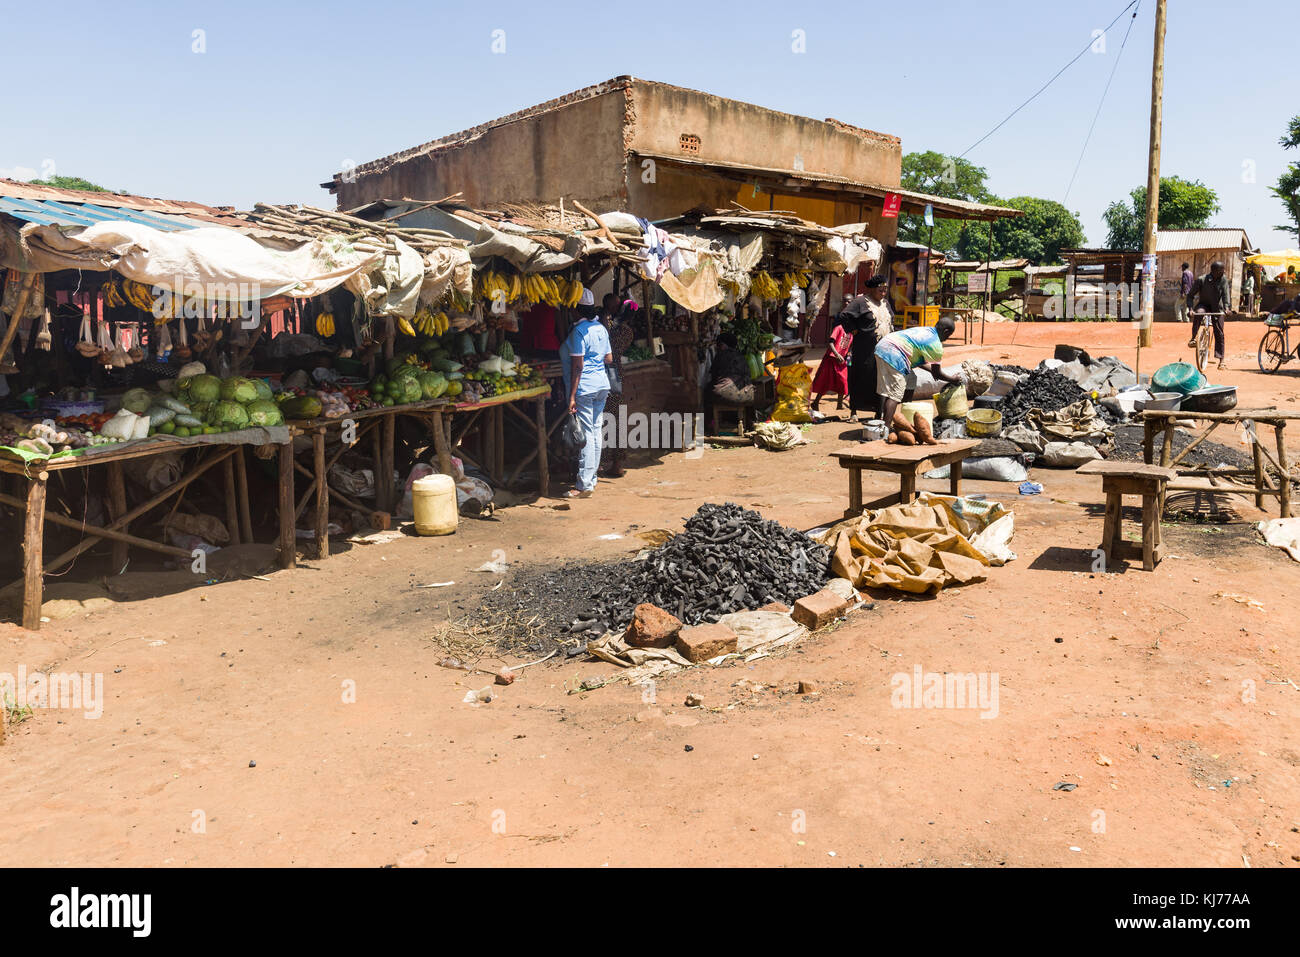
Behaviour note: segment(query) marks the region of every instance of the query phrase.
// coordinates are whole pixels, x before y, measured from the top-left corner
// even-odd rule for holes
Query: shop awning
[[[711,174],[743,184],[754,184],[770,191],[825,194],[841,198],[846,195],[884,200],[890,193],[900,196],[902,212],[921,215],[929,204],[937,218],[986,221],[1024,216],[1023,211],[1005,207],[945,198],[908,190],[898,187],[867,183],[832,174],[774,168],[766,168],[635,150],[633,155],[659,163]]]

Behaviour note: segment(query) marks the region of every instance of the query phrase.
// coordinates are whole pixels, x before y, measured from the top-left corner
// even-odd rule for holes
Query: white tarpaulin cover
[[[340,239],[314,239],[290,250],[271,249],[237,230],[216,226],[166,233],[148,226],[124,221],[112,221],[75,229],[29,224],[19,232],[6,227],[0,246],[0,265],[24,271],[46,272],[62,269],[115,270],[134,281],[175,290],[176,280],[204,285],[243,284],[266,298],[279,294],[302,298],[320,295],[360,272],[379,265],[382,253],[359,250]]]

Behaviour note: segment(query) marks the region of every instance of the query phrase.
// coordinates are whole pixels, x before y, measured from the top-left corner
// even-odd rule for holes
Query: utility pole
[[[1138,341],[1137,364],[1140,372],[1140,354],[1142,346],[1150,347],[1153,342],[1152,329],[1154,310],[1157,228],[1158,223],[1164,58],[1164,44],[1166,28],[1166,0],[1157,0],[1154,41],[1146,212],[1143,246],[1143,259],[1141,316]]]

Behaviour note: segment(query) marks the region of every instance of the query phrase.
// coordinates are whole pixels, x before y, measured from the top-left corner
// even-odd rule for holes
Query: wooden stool
[[[1078,474],[1102,474],[1102,490],[1106,497],[1105,514],[1101,548],[1108,560],[1142,560],[1144,570],[1152,571],[1164,556],[1165,548],[1161,541],[1160,524],[1168,482],[1177,475],[1174,470],[1140,463],[1097,461],[1087,463],[1077,470]],[[1122,530],[1123,498],[1125,494],[1142,496],[1142,544],[1124,541]]]
[[[754,408],[750,405],[736,405],[724,403],[715,400],[712,407],[713,413],[715,434],[723,435],[723,414],[734,416],[736,435],[743,436],[752,428],[754,417]]]

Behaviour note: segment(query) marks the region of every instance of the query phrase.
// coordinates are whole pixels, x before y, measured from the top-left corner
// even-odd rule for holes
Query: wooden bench
[[[963,461],[981,441],[970,439],[939,440],[939,445],[906,446],[879,441],[868,442],[832,453],[842,467],[849,471],[849,505],[844,514],[846,518],[858,515],[868,508],[878,508],[896,504],[908,504],[917,497],[917,480],[924,472],[950,465],[949,487],[952,496],[959,496]],[[863,503],[862,471],[896,473],[900,480],[900,491],[868,503]]]
[[[1140,463],[1094,460],[1076,469],[1078,475],[1102,475],[1102,489],[1106,496],[1105,515],[1101,549],[1109,560],[1142,560],[1144,570],[1152,571],[1164,555],[1164,546],[1161,540],[1160,522],[1169,481],[1178,475],[1174,469]],[[1125,494],[1140,495],[1142,500],[1142,544],[1125,541],[1122,532],[1122,518],[1123,498]]]

